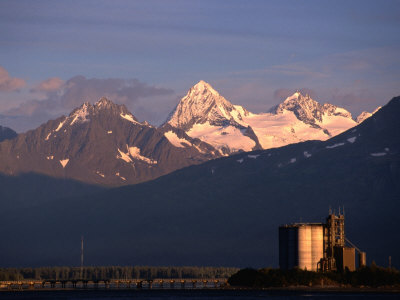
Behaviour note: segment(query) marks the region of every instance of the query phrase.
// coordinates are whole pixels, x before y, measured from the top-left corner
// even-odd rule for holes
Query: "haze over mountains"
[[[400,238],[397,227],[400,202],[400,138],[398,132],[400,125],[400,97],[397,97],[362,123],[326,141],[307,141],[278,148],[237,154],[181,169],[155,180],[135,185],[94,192],[90,195],[68,197],[45,201],[26,209],[9,209],[0,213],[1,224],[0,231],[4,245],[0,251],[0,264],[9,266],[38,265],[78,265],[80,235],[84,235],[86,240],[85,257],[87,264],[193,265],[253,266],[258,267],[277,266],[278,248],[277,229],[280,224],[292,222],[319,222],[326,216],[329,207],[345,206],[346,216],[346,236],[367,254],[369,263],[374,260],[381,265],[386,265],[388,256],[392,255],[392,266],[399,266]]]
[[[117,105],[104,97],[93,105],[86,103],[72,111],[70,115],[49,121],[37,128],[0,143],[0,172],[10,176],[32,172],[59,178],[69,178],[88,183],[115,186],[138,183],[156,178],[180,168],[239,152],[273,148],[308,140],[326,140],[357,124],[347,110],[330,104],[320,104],[306,95],[296,92],[268,113],[256,114],[250,112],[241,106],[232,104],[204,81],[200,81],[188,91],[162,126],[157,129],[146,122],[140,123],[125,106]],[[359,122],[372,114],[365,113],[358,118]]]

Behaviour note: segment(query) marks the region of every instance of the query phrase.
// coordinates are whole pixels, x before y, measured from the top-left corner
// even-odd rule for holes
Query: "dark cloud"
[[[94,78],[88,79],[83,76],[76,76],[65,82],[57,78],[51,78],[42,82],[38,86],[31,90],[33,92],[45,92],[46,97],[42,100],[34,99],[23,103],[18,107],[10,110],[5,113],[8,115],[26,115],[30,116],[45,111],[52,113],[60,111],[66,112],[79,106],[85,102],[93,103],[102,97],[106,97],[116,103],[128,105],[132,104],[143,98],[148,98],[169,95],[173,94],[173,90],[151,86],[136,79],[127,80],[116,78],[100,79]]]
[[[55,117],[63,114],[67,114],[73,109],[85,102],[94,103],[102,97],[107,97],[112,101],[119,104],[124,104],[131,108],[136,106],[144,113],[147,107],[151,113],[153,107],[160,109],[165,106],[169,107],[170,103],[164,97],[170,97],[174,92],[170,89],[152,86],[135,79],[128,80],[116,78],[99,79],[95,78],[88,79],[83,76],[76,76],[65,82],[58,78],[51,78],[42,82],[30,92],[35,93],[39,92],[45,95],[44,100],[33,99],[23,103],[18,106],[3,113],[3,119],[7,116],[14,120],[21,117],[30,117],[36,125],[40,121],[45,122],[49,116]],[[146,116],[149,114],[142,113]]]
[[[100,98],[104,96],[119,104],[124,104],[128,105],[135,102],[141,98],[151,97],[165,95],[170,95],[174,93],[171,89],[161,88],[150,86],[136,79],[127,80],[115,78],[101,79],[94,78],[88,79],[82,76],[75,76],[67,81],[64,86],[64,90],[62,95],[60,98],[61,107],[70,109],[80,105],[84,102],[95,102]]]
[[[20,78],[10,77],[9,74],[6,69],[0,66],[0,91],[5,92],[10,92],[15,91],[25,86],[26,85],[25,80],[24,80]]]

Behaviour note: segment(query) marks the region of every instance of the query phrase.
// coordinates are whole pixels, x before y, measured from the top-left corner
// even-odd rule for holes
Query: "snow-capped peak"
[[[183,97],[175,109],[170,115],[166,122],[172,126],[186,130],[190,129],[195,124],[203,124],[207,122],[213,125],[235,124],[241,126],[244,115],[249,113],[242,107],[233,105],[222,96],[209,84],[202,80],[189,90],[185,97]]]
[[[294,94],[286,98],[284,102],[272,108],[270,112],[277,114],[281,114],[285,111],[291,111],[295,114],[297,118],[305,123],[313,125],[323,121],[323,116],[340,116],[346,118],[352,119],[351,113],[344,109],[328,103],[322,105],[318,102],[314,100],[307,94],[305,96],[300,93],[302,92],[296,91]]]
[[[362,123],[365,120],[370,117],[378,111],[381,107],[382,106],[377,107],[372,113],[365,111],[364,111],[356,118],[356,122],[358,123]]]
[[[96,103],[92,105],[87,102],[84,103],[79,107],[72,111],[68,117],[63,123],[71,125],[85,123],[90,121],[91,119],[100,117],[102,115],[112,115],[116,117],[121,117],[136,124],[140,124],[137,120],[128,110],[124,105],[119,105],[102,96]],[[140,125],[146,125],[145,123]]]
[[[301,96],[303,95],[298,91],[297,90],[294,94],[286,98],[284,102],[288,102],[292,100],[297,99]]]
[[[72,118],[70,125],[74,125],[73,124],[78,122],[81,123],[89,121],[88,115],[89,117],[90,113],[90,110],[92,110],[92,106],[87,102],[83,103],[78,109],[74,110],[70,115],[70,118]]]
[[[292,111],[296,116],[300,120],[306,123],[310,124],[314,124],[316,120],[322,121],[323,106],[316,101],[312,99],[309,95],[303,96],[298,90],[294,94],[286,98],[284,102],[274,107],[271,111],[272,112],[277,114],[281,114],[285,111]]]
[[[102,97],[93,105],[97,108],[105,108],[113,106],[117,105],[115,104],[111,101],[105,97]]]
[[[356,118],[356,122],[359,123],[363,122],[365,120],[371,116],[372,116],[372,113],[365,111],[364,111]]]
[[[218,92],[208,83],[202,80],[200,80],[197,84],[192,87],[189,92],[190,95],[202,94],[206,94],[208,92],[214,95],[215,96],[220,96]]]

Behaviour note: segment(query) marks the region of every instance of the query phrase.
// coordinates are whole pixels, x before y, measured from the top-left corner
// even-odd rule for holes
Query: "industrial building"
[[[281,269],[291,269],[296,267],[311,271],[324,271],[337,270],[342,271],[347,268],[351,271],[354,271],[356,267],[355,262],[355,250],[359,256],[359,267],[366,266],[366,254],[353,245],[345,236],[344,223],[344,213],[337,214],[330,212],[325,223],[298,223],[279,226],[279,264]],[[346,241],[350,246],[346,246]]]

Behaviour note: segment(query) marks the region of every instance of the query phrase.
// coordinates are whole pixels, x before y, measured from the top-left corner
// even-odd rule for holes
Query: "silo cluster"
[[[326,220],[326,223],[297,223],[279,226],[279,264],[281,269],[291,269],[297,267],[301,269],[312,271],[345,270],[346,268],[351,271],[355,270],[355,249],[359,254],[359,266],[365,266],[366,262],[366,255],[345,238],[344,229],[344,214],[337,215],[330,213]],[[346,247],[345,240],[353,246],[354,247]]]
[[[316,271],[318,263],[323,256],[324,249],[323,238],[323,224],[292,224],[281,226],[279,229],[280,265],[282,269],[290,269],[296,267],[309,270]]]

